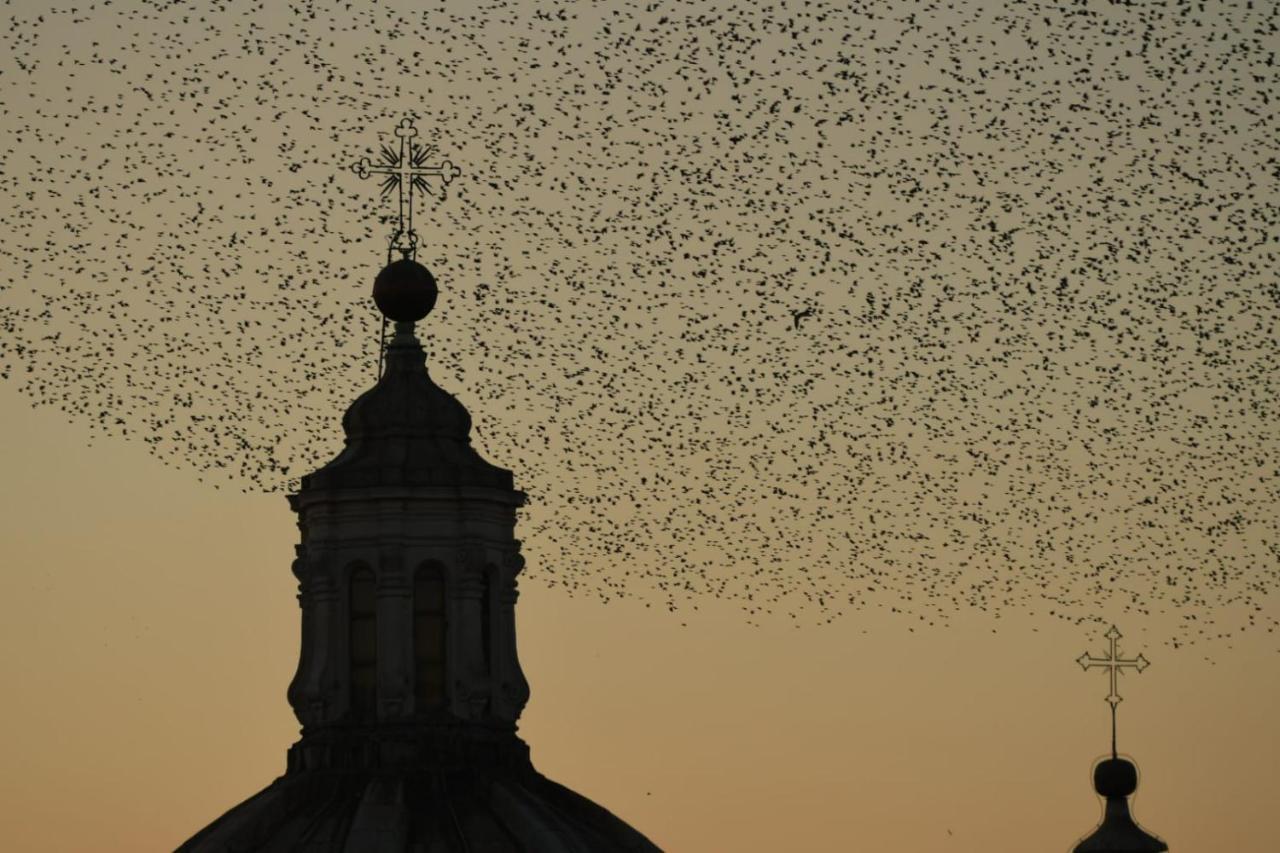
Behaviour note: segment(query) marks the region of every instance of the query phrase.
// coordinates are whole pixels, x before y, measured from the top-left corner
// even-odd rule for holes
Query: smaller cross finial
[[[1076,660],[1086,672],[1095,667],[1108,669],[1110,688],[1106,701],[1111,705],[1112,727],[1112,754],[1116,756],[1116,709],[1122,699],[1118,691],[1118,677],[1124,669],[1134,669],[1141,674],[1151,663],[1141,654],[1131,659],[1121,658],[1118,649],[1118,640],[1123,636],[1113,624],[1105,635],[1109,642],[1109,650],[1106,657],[1093,657],[1087,651]]]
[[[365,156],[350,167],[362,179],[375,175],[381,176],[381,195],[386,196],[393,190],[398,190],[399,200],[398,227],[390,245],[408,257],[416,253],[418,238],[413,226],[413,203],[414,191],[443,198],[445,187],[461,174],[460,168],[447,159],[433,165],[426,162],[438,150],[433,146],[416,145],[414,139],[419,134],[410,117],[404,117],[395,128],[395,135],[399,140],[398,151],[383,144],[380,153],[380,162],[375,163]]]

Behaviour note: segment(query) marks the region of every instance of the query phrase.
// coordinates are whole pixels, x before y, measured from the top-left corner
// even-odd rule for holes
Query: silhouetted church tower
[[[537,773],[515,728],[530,692],[517,655],[515,612],[518,576],[524,563],[514,531],[517,510],[527,496],[513,487],[512,472],[486,462],[469,444],[470,416],[461,403],[431,381],[414,327],[436,303],[435,279],[411,257],[416,244],[403,195],[426,187],[420,174],[449,179],[457,172],[449,163],[426,167],[411,142],[415,132],[407,119],[396,132],[401,138],[401,158],[384,157],[401,176],[401,228],[392,243],[405,257],[387,265],[375,279],[374,300],[396,327],[379,381],[352,404],[342,420],[347,446],[333,461],[301,480],[300,491],[288,497],[302,536],[292,568],[300,583],[302,654],[287,697],[302,725],[301,739],[288,750],[286,773],[264,790],[225,814],[178,849],[190,853],[303,850],[354,853],[419,853],[657,851],[650,841],[602,807]],[[363,160],[356,173],[379,171]]]
[[[1103,818],[1098,827],[1073,848],[1073,853],[1161,853],[1169,847],[1160,839],[1143,830],[1131,816],[1128,799],[1137,789],[1138,775],[1136,766],[1128,760],[1119,756],[1116,750],[1116,709],[1122,697],[1118,693],[1119,673],[1128,668],[1141,672],[1150,664],[1141,653],[1134,659],[1120,658],[1117,648],[1120,633],[1113,625],[1105,635],[1110,642],[1108,657],[1096,658],[1086,653],[1077,660],[1086,671],[1096,666],[1109,670],[1111,688],[1107,700],[1111,707],[1112,735],[1112,748],[1110,757],[1098,762],[1094,769],[1093,780],[1096,792],[1105,799]]]

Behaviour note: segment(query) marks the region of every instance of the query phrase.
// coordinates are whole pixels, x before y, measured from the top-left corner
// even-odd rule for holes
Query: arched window
[[[413,600],[414,676],[415,705],[419,711],[443,705],[445,698],[446,624],[444,579],[441,567],[433,562],[420,566],[415,575]]]
[[[349,593],[349,629],[350,659],[351,703],[352,714],[358,719],[368,720],[376,717],[377,681],[376,594],[374,573],[364,566],[355,570],[351,575]]]

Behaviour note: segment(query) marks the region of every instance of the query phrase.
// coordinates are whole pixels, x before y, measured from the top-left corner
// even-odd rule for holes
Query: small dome
[[[414,260],[404,258],[387,265],[376,277],[373,290],[374,301],[381,312],[389,319],[399,322],[416,322],[426,317],[434,306],[438,295],[436,281],[428,269]]]
[[[1114,756],[1098,762],[1094,769],[1093,779],[1095,790],[1106,799],[1103,818],[1095,830],[1073,848],[1073,853],[1161,853],[1169,849],[1164,841],[1148,832],[1136,823],[1130,811],[1128,798],[1136,790],[1138,778],[1136,765],[1125,759]]]
[[[1116,757],[1100,761],[1094,771],[1094,786],[1098,794],[1108,798],[1127,797],[1135,792],[1137,785],[1137,773],[1135,765],[1124,759]]]
[[[461,402],[435,384],[425,367],[426,356],[408,321],[397,321],[396,333],[386,349],[385,371],[379,381],[351,404],[341,422],[347,439],[343,451],[325,466],[301,478],[302,491],[371,486],[486,486],[512,492],[512,472],[485,461],[470,444],[471,417]]]

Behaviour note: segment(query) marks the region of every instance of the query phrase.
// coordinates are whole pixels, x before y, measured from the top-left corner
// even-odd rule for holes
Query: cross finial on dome
[[[413,225],[414,190],[442,197],[447,186],[462,171],[447,158],[433,165],[426,161],[438,151],[434,145],[421,146],[415,143],[418,132],[411,117],[405,116],[394,130],[399,142],[397,150],[383,143],[380,150],[380,162],[375,163],[365,156],[351,166],[357,177],[381,176],[381,194],[384,198],[394,189],[398,190],[399,210],[397,228],[390,241],[387,265],[377,277],[374,288],[374,300],[384,316],[379,342],[378,377],[382,378],[387,320],[411,324],[425,317],[435,303],[437,295],[436,282],[430,271],[416,262],[416,252],[419,240]],[[395,251],[401,252],[401,259],[393,262],[390,255]]]
[[[428,164],[427,160],[438,151],[434,145],[420,146],[413,141],[419,133],[410,117],[404,117],[394,131],[399,141],[397,150],[383,143],[380,150],[380,162],[375,163],[365,156],[351,166],[357,176],[364,178],[374,175],[382,176],[381,195],[385,197],[394,189],[398,190],[399,200],[398,228],[392,238],[391,248],[400,251],[405,259],[411,259],[416,253],[418,238],[413,226],[413,200],[414,190],[442,198],[447,185],[462,173],[460,168],[447,159],[435,164]]]
[[[1116,758],[1116,709],[1122,698],[1118,691],[1118,677],[1123,669],[1131,668],[1140,673],[1150,664],[1141,653],[1135,658],[1129,659],[1121,658],[1116,644],[1122,635],[1113,624],[1105,636],[1109,641],[1109,650],[1106,657],[1093,657],[1087,651],[1076,660],[1086,672],[1093,667],[1105,668],[1109,671],[1110,687],[1106,700],[1111,706],[1112,728],[1112,756]]]

